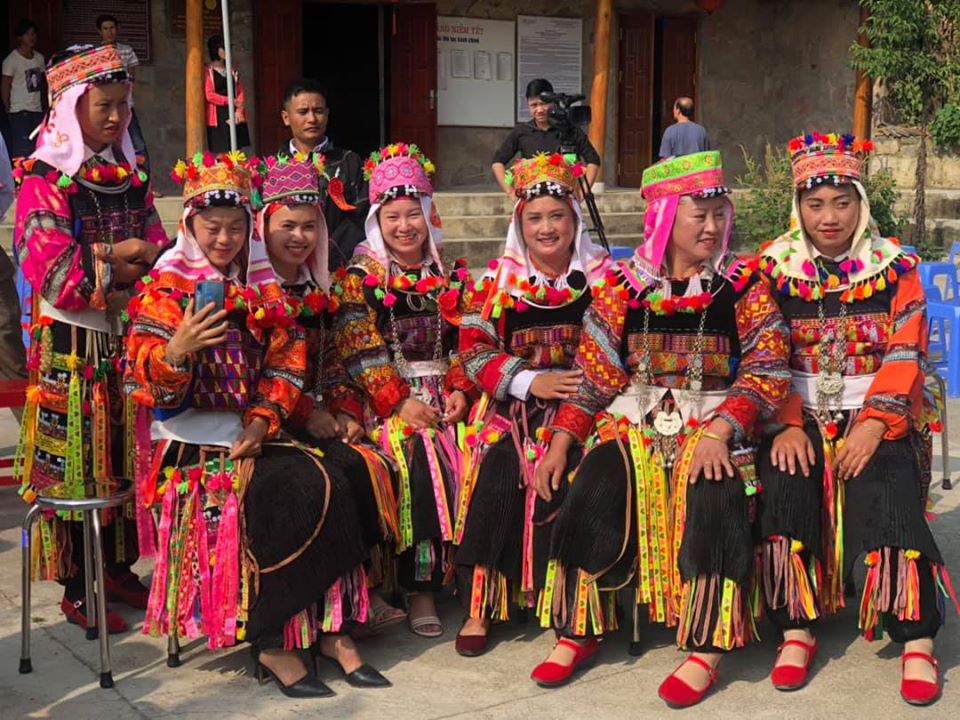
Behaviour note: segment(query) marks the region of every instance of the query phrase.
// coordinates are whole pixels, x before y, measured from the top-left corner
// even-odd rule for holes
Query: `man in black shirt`
[[[541,152],[551,153],[560,151],[560,132],[549,125],[548,114],[552,104],[543,102],[539,96],[544,93],[553,93],[553,86],[546,79],[535,79],[528,84],[526,90],[526,98],[532,118],[529,122],[516,125],[494,156],[492,169],[497,182],[508,196],[514,197],[513,188],[507,184],[505,177],[507,167],[518,154],[523,158],[529,158]],[[585,134],[578,126],[575,130],[574,142],[578,158],[586,164],[585,178],[591,186],[599,173],[601,158]]]
[[[357,209],[350,211],[343,211],[328,197],[324,205],[324,214],[329,234],[329,264],[331,271],[350,262],[354,249],[365,237],[364,223],[369,209],[368,184],[363,177],[363,159],[353,151],[335,147],[326,133],[329,117],[326,93],[318,83],[310,78],[294,81],[285,91],[282,120],[294,136],[278,150],[285,154],[320,152],[325,156],[326,172],[331,178],[338,178],[343,182],[345,200]]]

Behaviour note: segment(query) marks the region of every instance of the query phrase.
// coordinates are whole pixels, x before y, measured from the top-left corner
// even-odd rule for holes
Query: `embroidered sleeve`
[[[892,331],[882,364],[873,381],[864,401],[863,411],[858,415],[858,422],[871,418],[883,421],[886,426],[885,439],[895,439],[904,437],[920,413],[923,391],[924,375],[921,369],[921,358],[926,358],[928,338],[927,339],[926,301],[918,272],[914,269],[903,274],[899,279],[891,306]]]
[[[387,417],[392,414],[398,403],[410,395],[410,387],[401,377],[392,363],[388,347],[376,325],[376,312],[367,303],[362,286],[367,272],[361,268],[354,267],[349,270],[344,281],[341,303],[335,322],[335,342],[339,356],[348,375],[362,389],[378,417]]]
[[[101,243],[82,245],[74,238],[74,219],[66,191],[37,175],[28,175],[24,180],[17,199],[15,236],[16,246],[25,277],[47,302],[58,308],[67,310],[106,309],[106,296],[111,284],[111,266],[96,257],[99,252],[109,252],[109,246]]]
[[[606,408],[630,379],[619,352],[627,310],[627,300],[621,288],[610,283],[593,287],[593,300],[585,316],[581,339],[574,362],[573,368],[583,370],[583,380],[577,393],[561,405],[551,429],[567,432],[583,443],[593,428],[597,414]]]
[[[716,415],[730,422],[735,432],[734,439],[739,440],[754,433],[756,424],[762,419],[774,417],[782,403],[787,399],[790,386],[788,362],[790,349],[788,332],[779,308],[772,295],[768,283],[763,279],[758,277],[735,304],[735,314],[741,349],[741,356],[736,377]]]
[[[338,354],[333,341],[332,332],[324,334],[324,346],[321,350],[322,361],[313,380],[313,397],[323,397],[323,403],[331,414],[335,415],[342,412],[350,415],[358,421],[362,420],[363,414],[362,392],[351,380]]]
[[[472,309],[464,316],[460,331],[460,354],[467,374],[483,392],[487,393],[497,400],[506,400],[509,396],[510,382],[523,370],[530,369],[527,362],[502,350],[501,328],[503,317],[483,319],[480,310]]]
[[[789,392],[786,400],[780,408],[774,421],[774,426],[777,427],[777,431],[782,430],[784,426],[803,427],[804,422],[803,417],[803,400],[801,395],[796,392]]]
[[[244,418],[244,426],[256,417],[263,417],[268,423],[268,437],[275,435],[283,421],[294,411],[303,390],[306,373],[306,345],[303,333],[297,325],[286,327],[273,326],[269,331],[262,371]]]
[[[151,407],[164,408],[175,408],[181,405],[190,386],[193,372],[193,359],[188,357],[181,366],[171,366],[165,359],[166,347],[184,316],[180,303],[165,295],[158,294],[152,297],[150,302],[142,303],[128,333],[124,379],[125,390],[135,401]]]

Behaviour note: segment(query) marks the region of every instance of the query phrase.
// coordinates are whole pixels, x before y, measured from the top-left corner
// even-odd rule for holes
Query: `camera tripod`
[[[599,239],[603,247],[609,252],[610,249],[601,215],[596,203],[595,197],[585,175],[580,175],[577,179],[578,184],[582,197],[587,208],[592,226],[590,229]],[[566,156],[570,154],[576,155],[576,146],[568,141],[565,137],[561,139],[561,155]]]

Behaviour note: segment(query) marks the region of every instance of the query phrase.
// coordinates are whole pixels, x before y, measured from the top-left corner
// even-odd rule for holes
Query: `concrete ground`
[[[624,630],[605,641],[598,663],[565,688],[551,691],[538,688],[527,675],[549,650],[552,636],[531,623],[494,628],[495,646],[483,657],[468,659],[455,654],[452,643],[462,615],[452,598],[440,606],[447,633],[434,641],[413,637],[402,625],[361,644],[365,658],[393,681],[392,689],[354,690],[325,666],[321,674],[338,695],[314,701],[290,701],[270,685],[258,686],[252,675],[247,647],[212,653],[196,642],[185,647],[182,668],[166,668],[164,642],[141,635],[139,612],[119,609],[135,629],[111,640],[115,688],[105,691],[98,686],[98,642],[88,642],[77,627],[66,624],[59,610],[60,588],[51,582],[33,585],[33,674],[18,675],[20,611],[20,524],[25,509],[12,487],[0,490],[0,718],[63,718],[68,720],[138,718],[300,718],[304,717],[409,719],[470,718],[670,718],[682,716],[666,708],[656,695],[658,685],[681,659],[669,631],[653,627],[644,629],[642,657],[627,656],[628,635]],[[762,624],[763,642],[732,654],[721,664],[719,685],[703,704],[681,715],[690,718],[802,718],[806,720],[852,718],[957,718],[960,710],[960,620],[952,611],[938,638],[937,653],[945,678],[944,697],[931,708],[912,709],[899,699],[900,648],[884,640],[866,644],[856,632],[856,606],[821,624],[819,653],[810,685],[794,693],[777,693],[767,680],[778,640],[769,624]],[[941,490],[939,456],[934,465],[935,535],[960,588],[960,489]],[[9,454],[16,441],[15,424],[8,411],[0,411],[0,455]],[[960,477],[960,402],[951,401],[952,416],[958,418],[951,444],[955,478]],[[151,570],[146,562],[139,569],[143,575]]]

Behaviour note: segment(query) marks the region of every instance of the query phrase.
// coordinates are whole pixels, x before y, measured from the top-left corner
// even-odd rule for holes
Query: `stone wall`
[[[902,192],[915,190],[916,184],[916,165],[919,148],[919,136],[912,132],[903,132],[889,133],[879,130],[874,133],[875,152],[871,159],[871,169],[882,167],[888,168],[892,173],[897,186]],[[937,150],[928,139],[927,153],[926,188],[930,190],[939,190],[960,191],[960,156],[956,153]]]
[[[178,159],[183,157],[186,151],[184,102],[185,92],[185,64],[186,52],[185,39],[182,34],[171,34],[167,13],[167,0],[151,0],[152,63],[138,67],[135,96],[138,118],[142,127],[152,163],[154,182],[163,193],[175,192],[176,187],[169,177],[169,171]],[[231,0],[231,39],[234,66],[238,68],[247,98],[247,112],[252,138],[255,109],[252,100],[255,96],[253,61],[253,0]],[[205,36],[203,49],[205,62],[207,57]]]

